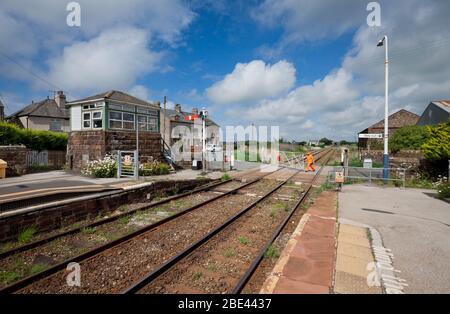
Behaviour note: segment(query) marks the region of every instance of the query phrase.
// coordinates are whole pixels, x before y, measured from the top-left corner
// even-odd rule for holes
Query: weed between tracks
[[[19,243],[24,244],[30,242],[37,231],[35,227],[30,227],[26,228],[19,233],[18,238],[17,238]]]
[[[106,217],[104,215],[113,215],[125,213],[143,204],[126,204],[121,206],[114,212],[100,214],[95,218],[85,221],[72,224],[47,234],[48,235],[60,233],[72,229],[79,228],[85,225],[78,233],[58,238],[39,247],[4,258],[0,262],[0,287],[10,284],[22,278],[42,271],[48,268],[51,264],[36,263],[36,257],[40,256],[44,256],[53,263],[60,262],[69,258],[83,253],[98,246],[117,239],[138,229],[170,216],[184,209],[210,197],[205,195],[194,195],[182,200],[174,200],[168,203],[147,210],[143,210],[121,217],[114,221],[94,227],[85,226]],[[6,243],[1,246],[1,251],[6,251],[38,239],[44,235],[36,235],[36,228],[30,227],[21,232],[16,242],[10,242]]]

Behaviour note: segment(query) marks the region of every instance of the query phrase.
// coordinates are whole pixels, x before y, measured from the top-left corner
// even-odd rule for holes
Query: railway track
[[[80,226],[77,226],[61,232],[39,239],[35,241],[0,252],[0,260],[17,253],[29,250],[59,238],[80,232],[84,228],[93,228],[119,219],[136,212],[149,209],[187,197],[191,196],[196,193],[203,192],[220,187],[220,186],[233,185],[234,179],[229,179],[227,180],[210,183],[187,192],[178,194],[164,199],[139,206],[136,208],[105,218]],[[253,180],[262,178],[262,176],[258,175],[259,169],[248,171],[245,175],[245,180]]]
[[[43,293],[47,292],[60,293],[79,293],[130,292],[134,290],[129,288],[141,280],[126,278],[127,270],[122,269],[124,264],[122,256],[139,248],[138,242],[147,243],[152,240],[164,245],[165,239],[171,235],[171,231],[180,231],[179,227],[183,220],[196,219],[192,215],[203,209],[203,214],[209,213],[214,207],[219,208],[220,217],[212,215],[212,221],[217,221],[223,216],[223,209],[228,205],[233,205],[232,200],[241,197],[241,206],[243,198],[251,198],[256,196],[256,200],[244,206],[241,210],[227,213],[232,216],[217,226],[213,224],[203,226],[203,235],[193,232],[197,238],[190,239],[177,246],[178,241],[172,241],[174,245],[166,253],[146,265],[146,269],[152,268],[154,273],[169,261],[180,258],[180,252],[189,252],[194,245],[190,242],[202,244],[213,236],[212,232],[221,230],[224,225],[230,224],[238,217],[280,189],[294,175],[285,169],[280,169],[276,171],[262,175],[256,171],[254,176],[248,175],[249,182],[236,185],[232,180],[212,184],[187,193],[147,205],[146,209],[151,208],[203,192],[216,194],[216,195],[166,218],[131,233],[57,264],[41,272],[27,277],[0,290],[0,293]],[[88,287],[84,289],[71,288],[65,287],[66,265],[72,262],[79,262],[84,274],[96,269],[95,265],[103,265],[107,270],[109,266],[118,268],[114,276],[108,276],[112,281],[112,287],[105,283],[109,280],[103,276],[103,271],[92,272],[98,275],[97,281],[92,275],[94,282],[88,282]],[[52,238],[44,239],[39,243],[32,243],[27,247],[17,248],[15,253],[26,252],[32,249],[39,249],[42,245],[62,237],[74,234],[82,230],[78,229]],[[125,216],[120,214],[120,217],[111,217],[95,223],[91,227],[97,227]],[[128,258],[129,265],[128,272],[144,265],[133,265],[133,253]],[[178,227],[168,226],[173,221],[178,221]],[[146,235],[160,233],[159,237],[146,237]],[[49,289],[47,288],[59,286],[65,289]],[[192,228],[197,228],[196,224],[186,224]],[[108,265],[108,261],[114,259],[114,263]],[[197,214],[197,219],[202,218],[202,214]],[[277,178],[281,183],[275,184]],[[141,248],[150,246],[145,244]],[[147,270],[143,274],[147,277]],[[9,255],[15,255],[11,251]],[[253,193],[256,188],[257,194]],[[185,231],[190,229],[185,227]],[[166,232],[161,232],[167,228]]]
[[[320,175],[320,169],[308,186],[292,205],[292,199],[283,203],[277,202],[277,207],[281,204],[285,212],[280,214],[280,223],[271,224],[275,217],[272,212],[268,215],[260,214],[271,205],[270,198],[281,199],[280,190],[286,188],[286,184],[300,172],[297,170],[261,198],[252,203],[202,238],[122,291],[124,293],[240,293],[277,237],[295,212],[308,195],[316,178]],[[252,251],[252,247],[247,247],[251,241],[257,242],[256,247],[261,246],[261,238],[253,240],[251,234],[253,229],[246,233],[242,231],[250,226],[254,227],[258,224],[275,228],[273,233],[259,250],[253,250],[253,254],[245,254],[247,250]],[[231,241],[231,247],[237,247],[241,249],[239,257],[232,262],[226,259],[238,254],[228,247]],[[329,157],[330,150],[321,153],[319,159]],[[217,267],[221,267],[222,274],[217,275]],[[236,239],[236,234],[245,234],[249,237],[241,236]],[[250,266],[246,268],[244,264],[251,260]],[[239,270],[245,270],[244,275],[240,275]],[[237,278],[233,278],[233,272],[237,272]],[[207,277],[202,280],[205,272]]]
[[[256,184],[265,177],[270,176],[272,173],[261,173],[257,171],[247,173],[246,178],[248,182],[244,183],[237,182],[230,180],[226,182],[214,184],[194,191],[180,195],[148,205],[146,208],[155,208],[160,205],[176,200],[183,200],[183,197],[208,193],[208,197],[200,202],[178,212],[169,217],[167,217],[112,241],[71,258],[65,260],[54,265],[43,271],[20,280],[0,290],[1,293],[8,293],[16,291],[27,285],[52,275],[64,269],[69,262],[80,262],[101,253],[101,252],[125,242],[149,231],[155,230],[159,227],[177,219],[181,220],[185,216],[198,209],[207,206],[227,197],[235,195],[241,190]],[[55,239],[50,238],[32,244],[27,247],[22,247],[15,250],[15,252],[5,252],[10,256],[22,251],[25,255],[29,250],[42,251],[42,246]],[[82,227],[85,229],[101,226],[111,221],[115,221],[121,217],[111,217],[102,221],[94,223],[88,227]],[[63,235],[65,236],[82,232],[82,229],[73,230]],[[56,240],[62,237],[62,235],[57,235]],[[277,172],[282,170],[280,168]]]

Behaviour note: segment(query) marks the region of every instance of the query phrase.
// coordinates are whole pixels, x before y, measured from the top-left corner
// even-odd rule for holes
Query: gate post
[[[134,152],[134,179],[137,180],[139,179],[139,152],[140,151],[136,150]]]
[[[119,149],[117,152],[117,178],[120,179],[121,177],[121,152]]]

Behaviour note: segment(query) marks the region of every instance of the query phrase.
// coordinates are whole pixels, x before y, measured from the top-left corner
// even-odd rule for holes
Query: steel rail
[[[81,231],[81,229],[86,228],[95,227],[106,223],[111,222],[120,218],[136,212],[140,210],[148,209],[183,197],[189,196],[195,193],[207,190],[232,181],[234,179],[230,179],[225,181],[214,182],[213,184],[209,183],[199,188],[190,191],[166,198],[162,200],[145,205],[141,206],[140,207],[123,213],[99,220],[89,224],[78,227],[72,228],[63,232],[52,235],[17,247],[11,249],[0,253],[0,260],[14,254],[21,252],[26,251],[49,242],[61,237],[69,235],[74,234]],[[119,192],[124,194],[124,191]]]
[[[324,166],[322,166],[319,170],[315,175],[311,183],[308,187],[306,191],[299,200],[283,221],[277,228],[273,233],[271,237],[266,244],[259,252],[252,262],[250,266],[230,293],[233,294],[237,294],[241,292],[252,276],[258,267],[263,258],[265,253],[268,249],[273,243],[279,235],[291,218],[293,214],[297,211],[299,207],[308,196],[316,180],[320,175]],[[326,158],[327,162],[331,159],[331,155]],[[330,154],[328,153],[320,157],[320,159]]]
[[[225,196],[233,194],[242,189],[258,182],[267,176],[283,169],[284,168],[280,168],[275,170],[242,185],[236,188],[218,195],[212,198],[190,207],[171,216],[144,227],[117,239],[94,248],[93,249],[59,263],[38,273],[31,275],[0,289],[0,294],[12,293],[21,289],[33,283],[34,282],[49,276],[61,270],[66,268],[67,264],[73,262],[80,262],[96,255],[108,249],[112,248],[125,242],[146,232],[148,232],[166,223],[184,215],[196,209],[212,202]],[[154,203],[153,205],[148,205],[151,207],[158,203]]]
[[[84,225],[67,230],[63,232],[52,235],[2,252],[0,252],[0,259],[3,259],[9,256],[32,249],[39,246],[65,236],[74,234],[80,232],[84,228],[90,228],[99,226],[119,219],[119,218],[127,216],[141,210],[146,210],[153,207],[168,203],[174,200],[193,195],[195,193],[202,192],[233,181],[235,179],[231,178],[231,179],[206,184],[189,191],[179,194],[145,205],[139,207],[132,210],[128,211]],[[245,174],[246,175],[253,174],[261,169],[257,169]],[[121,191],[116,194],[125,193]],[[110,196],[116,195],[114,193]]]
[[[134,283],[121,292],[123,294],[130,294],[136,292],[157,278],[171,268],[178,262],[198,248],[218,233],[223,230],[229,225],[269,196],[279,189],[294,176],[298,174],[301,170],[298,170],[268,192],[249,205],[248,205],[240,210],[222,224],[217,227],[200,239],[186,248],[178,254],[174,256],[154,270],[150,272],[139,280]]]

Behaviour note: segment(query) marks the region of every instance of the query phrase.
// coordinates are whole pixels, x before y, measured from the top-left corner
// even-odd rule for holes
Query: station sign
[[[381,133],[375,133],[371,134],[367,133],[360,133],[359,136],[359,138],[376,139],[381,139],[383,138],[383,134]]]

